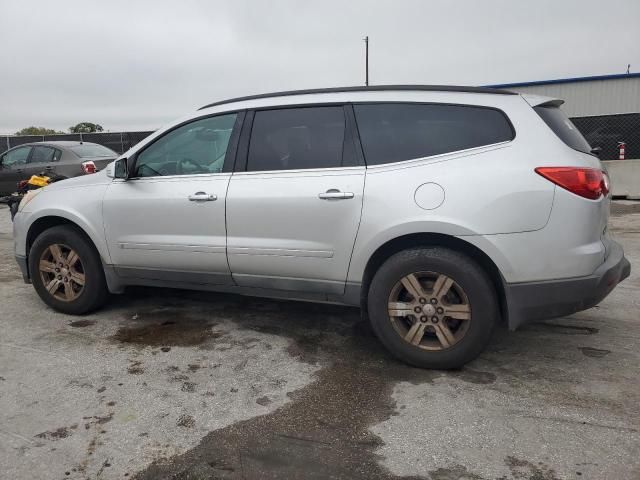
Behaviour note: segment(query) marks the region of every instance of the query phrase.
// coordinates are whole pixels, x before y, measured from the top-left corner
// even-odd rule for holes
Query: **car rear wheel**
[[[45,303],[60,312],[77,315],[87,313],[100,307],[108,297],[108,292],[101,261],[91,241],[81,232],[72,226],[64,225],[50,228],[37,237],[30,250],[29,257],[29,271],[36,292]]]
[[[457,368],[477,357],[489,341],[498,313],[496,297],[491,281],[479,265],[470,258],[458,252],[438,247],[430,247],[402,251],[389,258],[374,275],[368,292],[368,311],[372,327],[383,344],[396,356],[406,362],[419,367],[444,369]]]

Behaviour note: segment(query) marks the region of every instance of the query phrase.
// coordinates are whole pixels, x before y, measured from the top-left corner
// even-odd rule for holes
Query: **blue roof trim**
[[[624,74],[616,74],[595,76],[583,77],[579,77],[559,79],[525,82],[512,83],[504,84],[488,85],[485,87],[502,89],[504,88],[521,87],[532,86],[558,84],[582,82],[591,81],[610,80],[630,78],[640,78],[640,73],[632,73]]]

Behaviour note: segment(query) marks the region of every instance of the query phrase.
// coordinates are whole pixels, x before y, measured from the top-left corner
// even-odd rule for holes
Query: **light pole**
[[[365,86],[369,86],[369,37],[367,36],[363,39],[365,43]]]

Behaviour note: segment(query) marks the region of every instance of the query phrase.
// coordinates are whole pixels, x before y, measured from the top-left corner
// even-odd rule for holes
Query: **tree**
[[[55,129],[50,129],[43,127],[39,127],[31,126],[22,129],[17,132],[16,131],[16,135],[48,135],[61,134],[65,132],[53,130]]]
[[[81,122],[74,126],[69,127],[69,131],[72,133],[85,133],[102,132],[103,128],[101,125],[88,122]]]

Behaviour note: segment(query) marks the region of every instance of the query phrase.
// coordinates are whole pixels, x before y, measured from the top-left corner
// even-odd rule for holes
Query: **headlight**
[[[40,189],[30,190],[25,194],[20,203],[18,208],[18,212],[21,212],[30,201],[38,194],[42,191],[42,188],[38,188]]]

